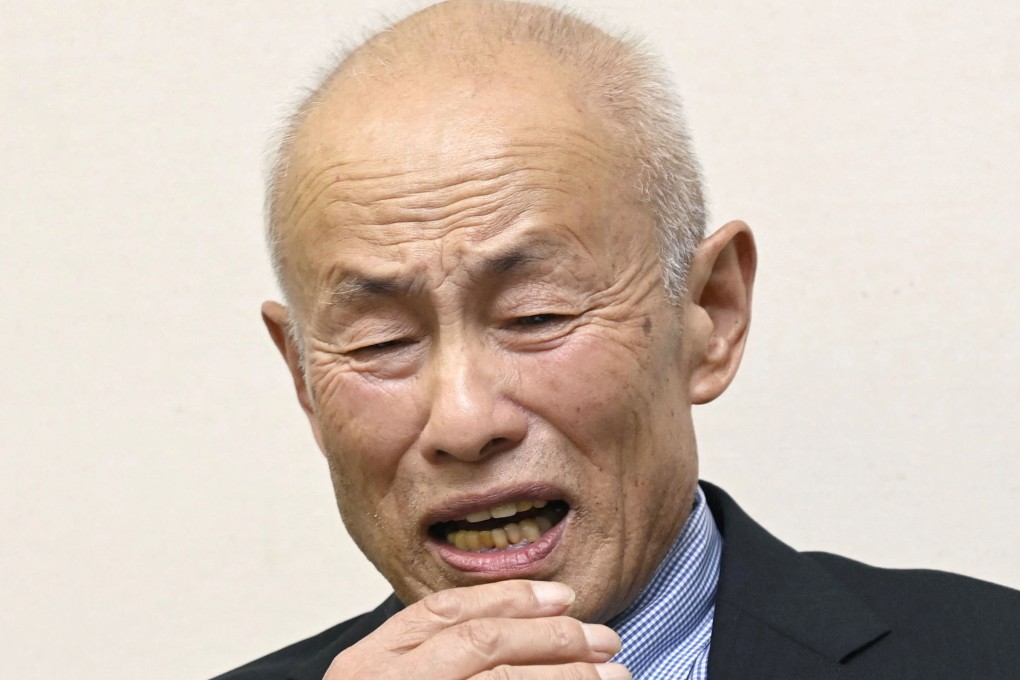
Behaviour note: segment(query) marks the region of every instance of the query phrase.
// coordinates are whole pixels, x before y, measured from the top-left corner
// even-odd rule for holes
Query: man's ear
[[[688,277],[688,295],[685,311],[685,340],[690,343],[690,399],[692,404],[705,404],[717,398],[733,380],[741,360],[749,327],[752,294],[757,258],[753,236],[747,224],[735,220],[725,225],[701,243],[694,257]]]
[[[261,309],[263,320],[274,343],[278,348],[286,363],[291,374],[297,397],[302,408],[309,419],[318,441],[318,430],[310,394],[308,388],[300,351],[290,331],[291,320],[289,310],[281,304],[273,301],[265,301]]]

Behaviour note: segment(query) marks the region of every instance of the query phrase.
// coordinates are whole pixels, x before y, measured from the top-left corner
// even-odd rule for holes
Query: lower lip
[[[481,553],[463,551],[448,543],[433,539],[429,539],[433,546],[443,560],[460,571],[504,578],[525,576],[535,572],[558,545],[564,533],[567,522],[571,517],[571,512],[547,531],[535,542],[520,548]]]

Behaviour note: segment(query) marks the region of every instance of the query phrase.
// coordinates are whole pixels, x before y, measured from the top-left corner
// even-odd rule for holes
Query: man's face
[[[604,620],[619,612],[639,592],[690,512],[697,470],[688,396],[688,364],[678,309],[668,304],[662,287],[652,217],[635,201],[627,168],[616,157],[611,137],[562,75],[538,65],[493,77],[450,76],[425,86],[376,87],[361,100],[356,86],[322,104],[305,123],[297,141],[283,212],[288,231],[287,259],[297,317],[306,343],[309,418],[329,465],[341,515],[354,540],[408,604],[436,590],[509,578],[557,580],[570,584],[579,596],[570,613],[586,620]]]

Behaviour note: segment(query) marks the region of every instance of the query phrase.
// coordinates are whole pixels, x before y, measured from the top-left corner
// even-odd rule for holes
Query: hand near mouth
[[[605,663],[620,649],[620,636],[604,625],[583,623],[563,614],[574,599],[574,591],[561,583],[513,580],[435,592],[391,617],[383,626],[335,657],[323,680],[393,679],[444,680],[537,680],[569,678],[575,680],[629,680],[632,676],[622,665]]]

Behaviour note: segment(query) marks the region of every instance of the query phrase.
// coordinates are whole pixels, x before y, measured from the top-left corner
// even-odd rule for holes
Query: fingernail
[[[632,677],[628,670],[621,664],[599,664],[595,666],[598,675],[603,680],[632,680]]]
[[[603,625],[595,624],[582,624],[585,636],[590,648],[594,651],[610,654],[614,654],[620,650],[621,646],[621,639],[613,630]]]
[[[569,605],[575,600],[575,592],[568,586],[562,583],[557,582],[535,581],[531,585],[535,597],[540,604],[549,606],[558,605]]]

